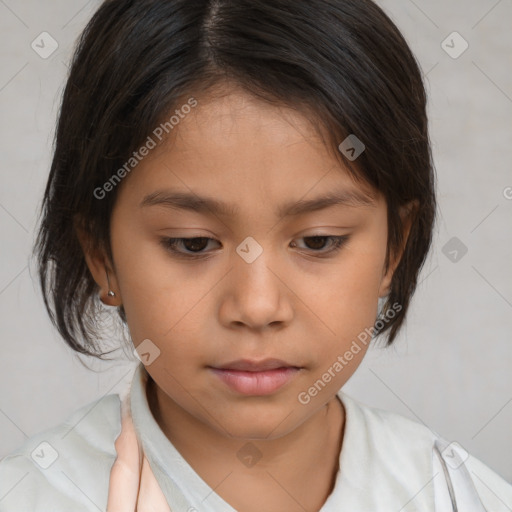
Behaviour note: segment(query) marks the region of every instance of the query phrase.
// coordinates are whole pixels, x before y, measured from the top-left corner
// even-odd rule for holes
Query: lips
[[[295,366],[283,360],[271,358],[258,361],[245,359],[233,361],[222,365],[209,367],[211,372],[230,389],[238,394],[253,396],[263,396],[275,393],[282,388],[299,374],[303,367]]]
[[[250,372],[261,372],[283,368],[301,368],[280,359],[268,359],[257,361],[242,359],[243,360],[238,360],[227,363],[220,366],[213,366],[212,368],[223,370],[243,371]]]

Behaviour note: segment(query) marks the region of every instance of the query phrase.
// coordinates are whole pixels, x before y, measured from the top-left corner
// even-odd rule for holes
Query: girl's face
[[[115,306],[123,303],[134,346],[141,345],[145,367],[157,385],[158,393],[183,415],[222,434],[238,438],[271,439],[287,434],[324,408],[358,367],[367,348],[357,337],[375,323],[379,296],[387,294],[392,272],[384,273],[387,236],[386,201],[378,194],[370,204],[345,201],[318,208],[301,208],[325,196],[355,197],[371,191],[354,182],[323,145],[313,128],[297,112],[273,107],[235,89],[224,98],[197,98],[198,103],[174,128],[167,144],[152,150],[122,182],[111,220],[111,237],[114,265],[109,268],[110,283],[117,296]],[[299,369],[243,377],[232,371],[233,385],[228,384],[230,374],[213,370],[236,360],[260,361],[273,357]],[[106,273],[96,265],[96,279],[104,286]]]

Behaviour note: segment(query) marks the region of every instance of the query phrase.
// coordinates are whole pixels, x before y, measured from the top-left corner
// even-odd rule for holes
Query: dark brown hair
[[[81,225],[113,261],[110,244],[110,217],[118,191],[116,187],[101,200],[93,194],[126,162],[167,114],[181,105],[182,99],[205,92],[229,80],[262,99],[302,111],[328,137],[327,145],[356,179],[383,193],[388,207],[388,243],[386,266],[404,243],[399,207],[416,200],[413,224],[380,317],[398,303],[402,308],[379,331],[389,331],[388,344],[392,344],[405,317],[421,269],[429,251],[435,218],[435,178],[428,132],[425,89],[418,63],[397,27],[377,5],[369,0],[107,0],[101,5],[79,38],[63,97],[54,144],[54,155],[41,209],[41,222],[35,247],[45,305],[55,326],[73,350],[102,358],[104,353],[98,343],[98,288],[89,271],[73,223],[79,219]],[[354,163],[336,148],[349,134],[355,134],[367,147]],[[118,310],[121,320],[127,323],[122,305]]]

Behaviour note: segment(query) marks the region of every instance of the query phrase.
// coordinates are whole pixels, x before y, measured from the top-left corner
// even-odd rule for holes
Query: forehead
[[[337,201],[365,206],[365,198],[375,198],[379,195],[368,186],[355,181],[341,163],[326,146],[320,135],[308,119],[298,111],[281,105],[273,105],[258,99],[242,90],[236,89],[203,96],[195,96],[198,105],[186,115],[182,115],[165,141],[144,159],[130,177],[131,193],[136,195],[141,203],[147,206],[158,202],[170,205],[172,201],[199,209],[215,209],[219,213],[241,214],[244,204],[251,205],[274,203],[282,205],[277,212],[281,216],[295,211],[291,200],[302,200],[302,207],[308,207],[303,202],[310,201],[310,210],[315,209],[310,200],[329,193],[331,202]],[[282,198],[290,199],[283,204]],[[188,101],[184,96],[183,105]]]
[[[239,160],[241,156],[240,150],[244,148],[247,155],[254,159],[257,150],[258,157],[256,161],[261,161],[270,156],[294,154],[294,146],[298,146],[295,150],[310,158],[314,153],[326,151],[316,130],[309,120],[298,111],[281,104],[270,104],[235,86],[224,89],[216,89],[197,98],[198,105],[179,122],[166,141],[176,152],[192,152],[194,157],[206,154],[219,158],[228,159],[235,154]]]

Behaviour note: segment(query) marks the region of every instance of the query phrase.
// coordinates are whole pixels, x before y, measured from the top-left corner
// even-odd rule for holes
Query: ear
[[[104,304],[112,306],[119,306],[122,304],[120,292],[116,275],[112,264],[103,249],[99,248],[87,231],[77,219],[75,219],[74,225],[78,240],[82,249],[86,263],[93,278],[100,289],[100,299]],[[115,292],[115,296],[108,296],[109,291]]]
[[[391,255],[387,271],[384,269],[383,276],[379,290],[379,297],[386,297],[390,292],[391,284],[394,273],[403,255],[413,221],[415,217],[419,204],[417,200],[414,200],[399,208],[399,213],[402,220],[403,232],[403,244],[395,254],[394,257]]]

